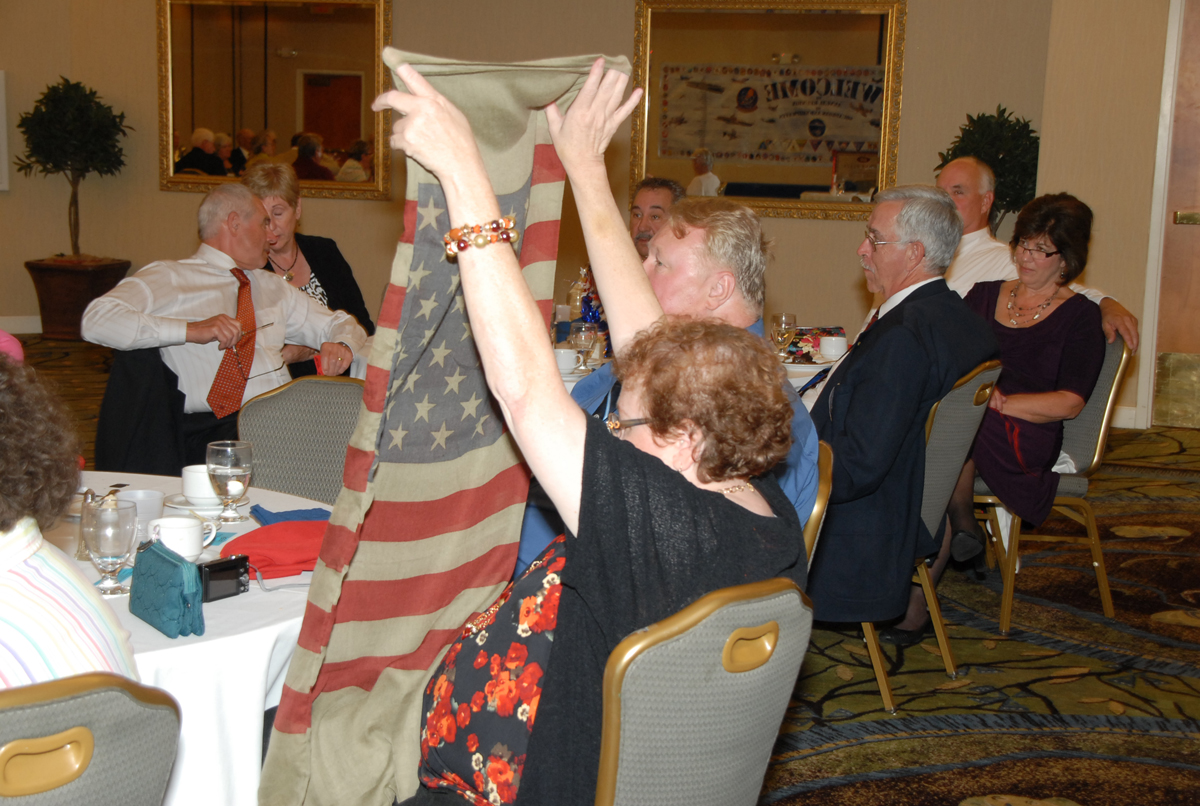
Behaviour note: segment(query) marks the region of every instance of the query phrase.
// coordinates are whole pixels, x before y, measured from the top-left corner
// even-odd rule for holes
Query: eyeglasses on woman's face
[[[1025,239],[1018,241],[1018,249],[1022,250],[1029,254],[1032,258],[1044,260],[1060,254],[1061,250],[1050,251],[1047,247],[1047,244],[1043,242],[1034,243]]]
[[[616,411],[611,411],[605,420],[605,424],[610,433],[620,438],[624,437],[623,432],[631,428],[648,423],[648,419],[642,418],[621,420]]]

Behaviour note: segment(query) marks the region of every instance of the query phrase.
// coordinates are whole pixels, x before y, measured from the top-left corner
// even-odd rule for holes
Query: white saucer
[[[195,562],[199,564],[212,561],[220,558],[220,551],[224,544],[221,546],[210,546],[205,548]]]
[[[560,369],[560,377],[564,380],[578,380],[591,374],[592,370],[590,369],[586,371],[574,370],[567,372],[562,372]]]
[[[223,508],[220,504],[213,506],[197,506],[190,503],[184,495],[181,493],[167,496],[164,501],[164,506],[176,509],[191,511],[198,515],[206,517],[214,517],[219,516]],[[237,508],[249,504],[248,496],[244,496],[236,504]]]

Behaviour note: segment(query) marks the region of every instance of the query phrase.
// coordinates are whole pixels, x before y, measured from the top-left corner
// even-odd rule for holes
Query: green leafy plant
[[[79,185],[88,174],[111,175],[118,173],[125,163],[120,141],[133,128],[125,125],[125,113],[115,113],[112,107],[101,102],[97,92],[78,82],[70,82],[64,76],[58,84],[48,86],[31,111],[21,115],[17,124],[25,139],[26,153],[15,160],[17,169],[29,177],[35,170],[43,175],[64,174],[72,188],[68,214],[73,255],[79,256],[79,216],[78,193]]]
[[[992,208],[991,229],[995,231],[1007,213],[1017,212],[1035,196],[1040,138],[1027,119],[1015,118],[1002,106],[998,106],[995,114],[967,115],[967,121],[946,152],[939,152],[940,163],[935,168],[940,169],[952,160],[968,156],[976,157],[991,167],[996,177],[995,197]]]

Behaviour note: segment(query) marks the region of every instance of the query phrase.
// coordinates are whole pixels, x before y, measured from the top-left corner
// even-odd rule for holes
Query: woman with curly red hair
[[[505,237],[452,240],[473,335],[489,348],[480,354],[486,378],[525,459],[563,518],[568,534],[551,543],[494,605],[468,623],[448,651],[425,692],[419,789],[408,804],[468,801],[472,803],[589,803],[595,798],[602,716],[601,682],[607,656],[626,635],[669,616],[711,590],[786,575],[803,585],[806,572],[802,530],[796,511],[769,471],[791,447],[792,410],[783,390],[783,369],[762,338],[714,321],[665,318],[606,184],[607,204],[580,210],[592,264],[623,275],[630,299],[610,321],[622,390],[608,422],[586,416],[563,388],[540,315]],[[396,91],[381,96],[375,106],[399,111],[391,141],[440,179],[452,225],[480,224],[483,232],[508,233],[513,224],[503,219],[469,125],[461,113],[407,65],[398,71],[412,94]],[[594,68],[565,121],[548,109],[554,143],[564,161],[596,157],[601,165],[610,132],[581,148],[580,117],[596,112],[617,124],[629,114],[641,93],[622,103],[626,76],[603,72],[602,60]],[[680,234],[673,236],[680,256],[691,249]]]

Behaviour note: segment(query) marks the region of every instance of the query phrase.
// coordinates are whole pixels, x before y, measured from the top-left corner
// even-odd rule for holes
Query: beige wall
[[[1095,215],[1088,268],[1080,281],[1110,293],[1140,317],[1144,300],[1145,269],[1150,235],[1150,211],[1169,1],[1165,0],[1055,0],[1050,29],[1053,46],[1048,55],[1038,193],[1069,191],[1090,205]],[[1135,407],[1139,355],[1127,373],[1119,405]]]
[[[1040,190],[1071,189],[1097,209],[1097,228],[1087,281],[1120,297],[1137,314],[1141,309],[1152,173],[1167,0],[909,0],[898,166],[900,182],[931,181],[934,165],[969,113],[990,112],[1001,103],[1043,133]],[[186,256],[195,249],[194,218],[199,195],[158,191],[155,17],[153,0],[108,3],[97,0],[45,0],[39,3],[0,3],[0,68],[7,71],[10,152],[21,149],[15,120],[59,74],[92,85],[137,128],[125,143],[128,165],[118,177],[87,179],[81,194],[84,251],[128,257],[137,267],[157,258]],[[494,5],[475,0],[450,0],[436,4],[408,4],[395,10],[394,43],[399,48],[463,59],[510,61],[579,53],[633,54],[633,0],[603,0],[587,4],[524,0],[519,13],[495,14]],[[767,310],[794,312],[807,324],[856,326],[870,306],[854,252],[861,240],[862,223],[775,219],[764,223],[777,245],[777,258],[768,275]],[[0,273],[6,292],[0,299],[0,317],[36,316],[36,298],[22,261],[68,249],[66,181],[12,175],[10,191],[0,193]],[[402,199],[387,202],[308,200],[302,229],[335,238],[354,268],[370,306],[379,304],[400,230]],[[568,193],[556,288],[559,298],[586,257]],[[626,202],[629,151],[628,134],[621,134],[607,157],[617,200]],[[487,18],[488,25],[447,25],[447,20]],[[1132,376],[1123,399],[1133,400]]]

